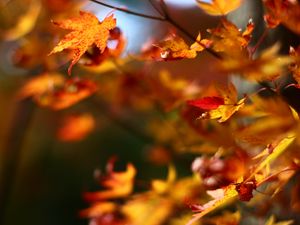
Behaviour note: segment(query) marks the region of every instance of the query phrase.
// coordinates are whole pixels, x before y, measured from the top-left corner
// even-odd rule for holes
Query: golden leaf
[[[241,4],[242,0],[229,0],[231,1],[225,0],[212,0],[209,2],[205,1],[197,0],[198,4],[198,6],[208,14],[216,16],[225,15],[238,8]]]
[[[102,200],[113,199],[127,196],[128,195],[132,192],[133,188],[133,184],[134,178],[136,174],[136,170],[134,166],[131,164],[127,164],[127,168],[126,171],[122,172],[118,172],[110,171],[107,177],[102,180],[100,180],[101,185],[109,189],[97,192],[88,192],[84,194],[85,198],[88,200],[93,201]]]
[[[243,107],[245,103],[246,98],[243,98],[239,100],[237,98],[237,92],[235,87],[231,82],[227,88],[225,87],[218,87],[218,91],[220,95],[224,100],[224,104],[223,104],[219,106],[215,109],[209,111],[202,114],[199,118],[204,119],[202,118],[213,119],[218,119],[218,122],[224,122],[228,120],[232,115]]]
[[[293,224],[293,220],[283,221],[279,222],[275,222],[275,218],[274,215],[272,215],[265,224],[266,225],[291,225]]]
[[[54,24],[64,29],[71,30],[71,32],[64,37],[54,48],[49,55],[63,51],[65,49],[71,49],[73,52],[72,60],[71,64],[68,69],[69,75],[73,66],[87,50],[91,45],[95,44],[99,49],[101,53],[105,50],[108,38],[109,38],[109,31],[116,27],[116,19],[111,15],[107,16],[101,23],[93,14],[86,12],[80,11],[80,17],[66,20],[59,22],[54,22]]]

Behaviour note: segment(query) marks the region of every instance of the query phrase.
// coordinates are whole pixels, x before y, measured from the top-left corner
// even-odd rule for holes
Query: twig
[[[165,16],[163,17],[158,17],[141,13],[133,11],[120,7],[113,6],[96,0],[90,0],[90,1],[104,6],[110,8],[129,14],[145,18],[162,21],[168,22],[170,24],[180,31],[193,41],[197,42],[200,45],[208,52],[216,58],[218,59],[222,59],[222,56],[217,53],[211,49],[207,48],[190,33],[183,27],[176,22],[172,17],[170,17],[167,6],[163,0],[160,0],[160,2],[163,12]],[[160,14],[160,11],[156,8],[158,7],[154,7],[159,14]]]
[[[102,5],[106,7],[114,9],[125,13],[141,17],[154,20],[164,21],[167,20],[163,17],[159,17],[151,15],[149,15],[133,11],[129,10],[125,8],[114,6],[108,4],[95,0],[88,0],[90,1],[100,5]]]
[[[151,5],[156,11],[158,13],[165,18],[165,16],[164,12],[161,12],[161,9],[157,7],[157,5],[152,1],[154,0],[148,0],[148,1]]]

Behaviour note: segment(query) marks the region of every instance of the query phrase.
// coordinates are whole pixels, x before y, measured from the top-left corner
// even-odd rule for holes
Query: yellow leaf
[[[109,199],[113,199],[127,196],[128,195],[132,192],[134,178],[136,174],[136,170],[134,166],[132,164],[128,164],[127,167],[126,171],[122,172],[118,172],[110,171],[107,177],[100,181],[101,184],[108,189],[103,191],[95,192],[90,193],[90,192],[85,193],[85,198],[93,201]]]
[[[49,55],[60,52],[66,49],[69,49],[73,51],[72,62],[68,69],[69,75],[73,66],[87,50],[91,45],[95,44],[102,54],[106,47],[109,36],[109,31],[116,27],[116,19],[111,15],[107,16],[101,23],[93,14],[86,12],[80,11],[80,17],[66,20],[59,22],[54,22],[54,24],[64,29],[71,30],[71,32],[64,37],[54,48]]]
[[[253,172],[246,180],[248,180],[248,181],[255,177],[255,175],[259,172],[265,167],[267,166],[281,154],[287,149],[290,144],[294,141],[296,137],[294,132],[291,132],[287,134],[285,138],[284,138],[270,151],[269,147],[268,147],[262,151],[263,152],[258,155],[260,156],[267,155],[267,157],[257,166]]]
[[[225,87],[218,87],[218,91],[220,95],[224,100],[224,104],[219,106],[217,109],[214,109],[204,113],[199,117],[201,118],[218,119],[218,122],[224,122],[228,120],[231,116],[241,108],[244,106],[246,98],[243,98],[238,101],[237,98],[237,92],[235,87],[231,82],[227,88]]]
[[[229,57],[225,58],[221,63],[221,68],[224,72],[242,74],[246,79],[260,81],[273,80],[283,75],[284,67],[291,63],[292,61],[291,57],[278,55],[280,47],[277,43],[271,47],[263,51],[258,58],[254,59],[247,57],[233,57],[229,58]]]
[[[238,8],[241,4],[242,0],[212,0],[209,2],[205,1],[197,0],[198,4],[198,6],[208,14],[216,16],[225,15]]]
[[[205,215],[224,205],[229,203],[233,200],[238,196],[238,192],[236,190],[236,186],[232,184],[224,188],[218,189],[211,191],[207,191],[209,195],[210,195],[215,198],[202,206],[199,206],[199,210],[200,212],[193,215],[193,218],[185,225],[191,225]]]
[[[276,224],[274,215],[272,215],[265,224],[266,225],[289,225],[293,224],[293,221],[291,220],[279,222],[277,222]]]
[[[169,168],[168,174],[167,181],[159,180],[153,180],[152,183],[152,188],[156,193],[161,194],[165,193],[169,189],[176,179],[176,171],[174,167],[175,166],[170,165]]]
[[[238,57],[236,58],[244,57],[248,57],[249,53],[248,52],[247,47],[251,39],[254,28],[254,23],[250,19],[244,32],[242,32],[236,25],[224,18],[223,18],[219,27],[213,29],[209,29],[208,32],[212,34],[211,40],[212,38],[212,49],[217,52],[221,52],[224,56],[229,57]]]

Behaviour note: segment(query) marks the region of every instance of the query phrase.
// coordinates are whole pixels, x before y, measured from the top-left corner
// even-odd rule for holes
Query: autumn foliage
[[[263,12],[258,21],[251,19],[240,27],[234,13],[251,0],[213,0],[209,1],[195,0],[198,12],[215,18],[216,25],[196,33],[189,33],[189,29],[182,26],[173,17],[167,1],[147,1],[158,16],[152,16],[141,12],[131,11],[130,7],[110,5],[110,1],[98,1],[99,9],[107,7],[115,8],[102,18],[85,7],[86,2],[45,0],[45,1],[32,0],[26,12],[13,27],[3,30],[2,40],[7,41],[20,41],[10,58],[14,66],[30,71],[30,78],[23,79],[14,96],[16,104],[32,100],[36,106],[60,116],[55,126],[54,137],[60,142],[78,144],[93,135],[106,132],[105,123],[109,120],[123,128],[143,142],[146,161],[156,168],[164,168],[165,176],[144,177],[143,169],[131,162],[124,162],[112,154],[106,165],[106,171],[95,173],[99,189],[93,191],[88,186],[82,194],[86,209],[78,208],[78,214],[92,225],[174,225],[209,224],[222,225],[251,224],[279,225],[298,224],[300,208],[299,180],[300,154],[299,90],[300,86],[300,2],[290,0],[266,0],[258,1]],[[118,12],[147,19],[153,19],[169,25],[161,36],[154,33],[152,39],[145,37],[139,52],[126,52],[126,27],[119,28]],[[214,69],[206,74],[210,82],[202,82],[202,77],[172,74],[172,64],[181,60],[196,65],[200,70],[210,66]],[[296,41],[276,40],[278,31],[290,33]],[[200,61],[205,57],[210,58],[207,64]],[[273,42],[266,42],[267,36],[272,36]],[[157,64],[164,69],[152,70]],[[46,43],[39,41],[44,35]],[[99,159],[104,154],[99,150]]]

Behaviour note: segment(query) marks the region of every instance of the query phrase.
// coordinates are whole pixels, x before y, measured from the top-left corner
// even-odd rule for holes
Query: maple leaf
[[[290,47],[289,54],[292,58],[293,60],[289,67],[289,69],[292,73],[294,78],[298,84],[299,85],[295,85],[295,87],[299,88],[300,82],[300,47],[299,45],[296,49],[292,47]]]
[[[248,52],[246,48],[251,40],[252,33],[254,29],[254,23],[250,19],[246,28],[243,32],[234,24],[226,19],[223,18],[219,27],[212,29],[208,29],[208,32],[213,36],[211,37],[212,43],[212,48],[214,51],[223,53],[226,57],[235,57],[248,56]]]
[[[126,171],[122,172],[117,172],[113,171],[113,163],[115,162],[111,162],[108,166],[108,174],[107,176],[100,179],[100,184],[104,187],[109,188],[107,189],[102,191],[96,192],[88,192],[84,194],[85,199],[92,201],[102,200],[113,199],[127,196],[128,195],[132,192],[134,178],[136,174],[136,170],[134,166],[131,164],[127,164],[127,166]]]
[[[81,56],[86,52],[88,48],[94,44],[99,48],[100,52],[103,53],[106,47],[107,42],[109,38],[109,31],[116,27],[116,20],[113,14],[108,16],[101,22],[92,14],[88,12],[80,11],[80,17],[66,20],[59,22],[54,22],[54,24],[64,29],[71,30],[71,32],[64,37],[54,48],[49,55],[63,51],[65,49],[71,49],[73,52],[71,64],[68,69],[68,73],[71,74],[71,70],[74,64],[77,63]]]
[[[189,59],[194,58],[197,56],[197,52],[200,52],[209,47],[211,43],[211,41],[206,39],[201,40],[201,37],[200,32],[196,39],[195,43],[194,43],[190,46],[180,37],[173,34],[171,36],[164,40],[154,45],[160,49],[160,57],[165,60],[169,60],[187,58]]]
[[[215,210],[220,207],[225,205],[236,199],[239,196],[241,200],[248,201],[252,198],[252,191],[264,182],[265,182],[264,177],[257,179],[260,171],[268,165],[287,149],[291,145],[295,139],[295,133],[290,132],[283,138],[277,143],[272,152],[267,155],[254,169],[249,176],[245,180],[243,177],[239,178],[237,184],[230,184],[225,187],[210,191],[207,191],[207,195],[208,194],[214,198],[210,201],[203,205],[193,205],[191,206],[196,213],[190,221],[185,225],[190,225],[197,221],[205,215]],[[263,152],[269,151],[268,147],[263,150]]]
[[[220,97],[216,96],[212,96],[210,97],[205,97],[200,99],[192,100],[187,101],[188,104],[202,109],[209,110],[215,109],[219,107],[219,106],[224,104],[224,99]]]
[[[281,22],[281,23],[292,31],[298,34],[300,34],[300,26],[299,22],[300,14],[300,3],[297,1],[276,0],[264,0],[264,3],[267,8],[272,16],[277,20]]]
[[[209,2],[205,1],[197,0],[198,4],[198,6],[208,14],[216,16],[225,15],[238,8],[241,4],[242,0],[229,0],[231,1],[225,0],[212,0]]]
[[[237,193],[235,185],[232,184],[226,187],[210,191],[207,191],[207,194],[214,198],[210,201],[203,205],[193,205],[194,211],[199,212],[195,214],[194,213],[193,218],[185,225],[191,225],[205,215],[218,208],[232,201],[239,194]]]
[[[271,15],[269,14],[265,14],[264,16],[264,20],[266,24],[267,27],[271,29],[275,28],[280,24],[280,20],[279,20],[275,18]]]
[[[221,99],[217,99],[219,104],[220,103],[222,98],[223,104],[221,104],[216,108],[202,114],[199,118],[204,119],[218,119],[218,122],[224,122],[229,119],[232,115],[244,106],[246,98],[243,98],[238,101],[237,98],[237,91],[235,87],[231,82],[228,87],[217,87],[217,91],[218,91],[220,95]]]
[[[283,56],[278,54],[280,48],[279,44],[275,44],[261,52],[258,58],[254,59],[247,57],[226,57],[221,63],[220,61],[220,66],[222,71],[228,73],[240,73],[246,78],[250,80],[262,81],[266,81],[266,80],[270,81],[274,80],[283,75],[284,70],[285,66],[286,66],[292,62],[292,58],[288,56]]]

